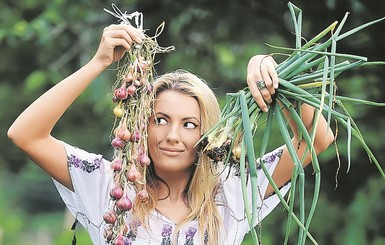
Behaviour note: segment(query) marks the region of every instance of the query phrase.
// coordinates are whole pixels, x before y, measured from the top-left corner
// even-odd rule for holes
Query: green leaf
[[[25,83],[24,89],[28,92],[32,92],[40,90],[47,84],[47,76],[45,72],[41,70],[35,70],[26,78]]]

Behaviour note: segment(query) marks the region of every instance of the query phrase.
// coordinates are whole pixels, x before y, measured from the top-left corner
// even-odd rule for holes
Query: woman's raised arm
[[[272,98],[278,85],[278,77],[275,69],[276,63],[270,56],[256,55],[250,59],[247,71],[247,82],[251,92],[256,102],[262,110],[267,111],[268,105],[272,102]],[[272,176],[273,179],[279,188],[290,180],[294,169],[294,163],[286,147],[285,147],[279,162]],[[318,154],[327,149],[334,139],[334,135],[327,123],[324,117],[321,114],[318,118],[317,127],[315,131],[314,148],[317,154]],[[284,109],[283,111],[290,126],[293,133],[292,143],[298,155],[299,159],[303,160],[303,167],[307,166],[312,161],[309,150],[305,156],[307,145],[305,141],[298,138],[298,130],[294,120],[291,119],[289,113]],[[309,105],[305,104],[301,106],[301,111],[302,121],[308,132],[313,131],[312,127],[315,115],[315,108]],[[265,194],[266,197],[273,192],[273,187],[269,185]]]
[[[51,176],[62,184],[72,190],[73,189],[71,180],[67,166],[67,156],[63,144],[52,136],[51,132],[56,123],[67,109],[84,90],[90,85],[92,81],[112,63],[122,58],[125,52],[130,49],[133,42],[141,43],[143,35],[139,30],[127,25],[111,25],[105,28],[97,51],[94,57],[86,64],[71,75],[60,82],[42,95],[36,100],[23,112],[19,116],[11,126],[8,131],[8,137],[38,165]]]

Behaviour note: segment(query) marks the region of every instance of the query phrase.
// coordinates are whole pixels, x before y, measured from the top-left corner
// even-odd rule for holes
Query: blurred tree
[[[75,2],[64,0],[25,0],[15,1],[5,0],[0,2],[0,160],[0,183],[11,178],[18,184],[0,191],[0,207],[11,207],[7,201],[28,200],[28,204],[11,203],[31,213],[48,212],[47,204],[62,208],[54,188],[43,190],[39,184],[50,179],[41,173],[40,178],[31,174],[30,161],[6,139],[6,130],[19,113],[43,92],[74,71],[92,57],[97,47],[102,28],[111,23],[116,23],[116,19],[103,11],[103,7],[111,9],[109,4],[104,1],[83,0]],[[162,45],[175,45],[176,51],[169,54],[158,56],[159,64],[157,68],[159,73],[179,68],[190,70],[207,80],[221,99],[225,92],[237,90],[245,86],[245,67],[250,56],[256,53],[270,53],[276,51],[268,47],[265,43],[281,46],[294,46],[294,38],[286,2],[261,0],[257,1],[248,0],[176,1],[135,0],[113,2],[123,10],[130,12],[137,10],[144,13],[144,25],[151,36],[162,21],[166,22],[165,29],[158,41]],[[328,244],[343,243],[355,230],[343,216],[347,207],[356,227],[363,227],[367,223],[377,223],[385,217],[379,206],[375,212],[355,212],[366,205],[376,205],[368,201],[383,192],[375,187],[384,183],[380,180],[362,190],[372,191],[368,198],[359,198],[361,190],[372,176],[378,176],[378,170],[372,165],[358,144],[353,143],[352,154],[352,165],[349,173],[345,173],[346,165],[345,132],[339,132],[339,150],[341,158],[341,168],[337,177],[339,187],[335,190],[338,162],[332,149],[323,155],[321,168],[323,173],[322,192],[317,213],[311,228],[320,240]],[[110,108],[110,91],[114,76],[114,71],[106,71],[77,101],[64,116],[55,129],[55,136],[88,150],[105,154],[111,154],[108,141],[112,119]],[[382,17],[385,12],[385,5],[378,0],[335,0],[313,1],[298,0],[292,2],[303,10],[303,35],[305,39],[311,38],[335,20],[340,21],[346,12],[351,12],[344,31],[364,23]],[[339,77],[338,94],[385,102],[384,84],[381,80],[385,75],[383,66],[363,67]],[[385,136],[384,111],[382,107],[359,106],[348,104],[348,108],[360,127],[365,138],[381,163],[385,163],[383,154],[384,146],[382,140]],[[339,44],[337,52],[359,54],[373,60],[385,60],[384,33],[385,21],[360,32]],[[265,231],[267,244],[276,244],[282,241],[273,238],[281,238],[284,213],[278,211],[268,218]],[[0,227],[5,227],[4,220],[12,220],[17,229],[21,229],[20,220],[0,214]],[[373,244],[383,238],[380,230],[372,228],[367,234],[379,238]],[[324,224],[324,220],[346,227],[340,235],[336,234],[337,225]],[[35,188],[41,195],[30,196],[27,187]],[[10,198],[12,193],[19,193],[17,198]],[[339,241],[331,240],[329,236],[336,236]],[[359,219],[358,213],[366,217]],[[276,56],[278,61],[284,57]],[[309,180],[309,190],[312,184]]]

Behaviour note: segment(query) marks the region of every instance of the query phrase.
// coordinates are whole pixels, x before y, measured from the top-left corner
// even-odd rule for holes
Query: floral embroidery
[[[280,148],[262,157],[262,162],[263,160],[264,164],[268,164],[269,165],[275,162],[277,158],[280,158],[282,154],[283,150],[284,149]],[[258,158],[257,163],[257,168],[258,170],[261,169],[261,164]]]
[[[130,228],[128,233],[127,236],[127,244],[125,242],[125,245],[129,245],[133,244],[131,243],[136,240],[137,232],[138,228],[141,224],[140,222],[134,221],[130,223],[129,224],[129,228]]]
[[[273,164],[276,160],[278,158],[280,158],[283,152],[283,148],[282,147],[277,149],[272,152],[266,154],[262,156],[262,160],[265,165],[269,165]],[[235,170],[234,175],[238,177],[240,177],[240,166],[239,164],[235,164],[232,166]],[[261,170],[262,168],[260,159],[259,157],[256,161],[256,168],[257,170]],[[250,174],[250,170],[249,166],[246,166],[245,171],[246,175]]]
[[[167,224],[165,224],[164,223],[163,228],[161,235],[163,237],[161,245],[171,245],[172,243],[171,244],[171,239],[170,237],[172,233],[172,226]]]
[[[132,240],[132,239],[128,237],[124,239],[124,245],[132,245],[132,242],[136,240]]]
[[[72,167],[78,168],[88,173],[90,173],[100,168],[101,159],[97,158],[92,162],[86,161],[88,160],[83,160],[72,154],[71,153],[68,157],[67,155],[67,161],[68,167],[74,166]]]
[[[197,230],[196,228],[190,227],[189,227],[185,234],[186,235],[185,237],[185,241],[184,245],[192,245],[194,244],[193,241],[194,236]]]

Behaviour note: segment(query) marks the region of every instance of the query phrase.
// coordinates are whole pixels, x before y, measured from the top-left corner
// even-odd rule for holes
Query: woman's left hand
[[[254,99],[258,105],[264,112],[268,112],[268,106],[272,101],[272,97],[275,93],[275,91],[278,87],[278,76],[276,72],[275,68],[277,64],[271,56],[267,55],[256,55],[251,58],[248,64],[247,71],[247,83],[250,90],[252,94]]]

